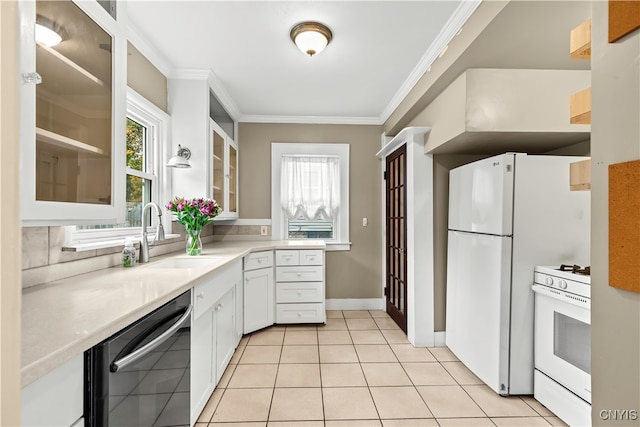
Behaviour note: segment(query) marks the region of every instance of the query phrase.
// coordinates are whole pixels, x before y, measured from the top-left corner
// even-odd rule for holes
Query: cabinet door
[[[227,137],[228,157],[228,168],[226,177],[227,179],[228,196],[227,205],[227,212],[229,217],[238,217],[238,193],[237,195],[238,187],[238,148],[236,143],[231,138]]]
[[[207,402],[215,384],[215,381],[213,368],[215,364],[213,348],[214,338],[213,320],[214,318],[214,308],[210,308],[209,310],[196,319],[192,320],[191,337],[191,367],[190,371],[191,389],[190,407],[191,409],[191,420],[193,424],[197,418]]]
[[[234,347],[238,347],[237,346],[242,338],[244,331],[244,292],[242,279],[237,282],[235,289],[235,304],[236,304],[234,316],[234,320],[235,340]]]
[[[224,297],[217,302],[215,306],[216,350],[216,357],[215,361],[216,371],[216,383],[220,380],[227,366],[233,355],[235,348],[235,341],[234,318],[235,306],[234,287],[226,293]]]
[[[265,268],[244,273],[244,333],[246,334],[271,325],[274,323],[274,287],[273,268]]]
[[[225,195],[227,191],[225,165],[226,158],[225,141],[225,135],[221,128],[212,120],[210,120],[210,145],[211,161],[210,165],[211,171],[211,195],[222,209],[221,217],[227,211],[227,207],[225,199]]]
[[[54,425],[69,426],[81,417],[83,412],[83,355],[80,354],[22,389],[21,409],[22,425],[29,426],[50,426]]]
[[[22,21],[21,30],[21,73],[37,73],[41,78],[41,84],[27,83],[21,85],[21,137],[22,219],[25,224],[54,224],[86,222],[97,223],[123,221],[125,216],[124,191],[116,191],[124,186],[126,87],[126,23],[122,20],[115,20],[96,2],[59,2],[38,1],[20,3]],[[34,36],[36,23],[51,27],[62,36],[62,41],[52,46]]]

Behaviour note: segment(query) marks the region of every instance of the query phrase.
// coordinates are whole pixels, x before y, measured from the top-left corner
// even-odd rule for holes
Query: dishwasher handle
[[[163,343],[174,334],[191,315],[193,306],[191,305],[170,315],[159,321],[142,332],[127,345],[121,351],[116,357],[114,361],[110,366],[110,371],[114,373],[123,368],[140,359]],[[148,343],[136,350],[132,351],[135,347],[147,337],[170,320],[178,316],[181,316],[173,325],[160,335]]]

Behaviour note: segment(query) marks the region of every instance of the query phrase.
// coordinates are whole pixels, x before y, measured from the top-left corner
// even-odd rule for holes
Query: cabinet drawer
[[[325,320],[324,303],[309,303],[307,304],[276,304],[276,323],[323,323]]]
[[[210,308],[232,288],[242,280],[242,268],[239,260],[231,264],[216,270],[203,278],[201,282],[194,287],[193,292],[194,319],[196,319]]]
[[[276,282],[318,282],[324,280],[324,270],[322,266],[296,266],[294,267],[276,267]]]
[[[252,253],[244,257],[244,271],[249,271],[261,268],[264,268],[273,266],[273,251],[261,251],[259,252]]]
[[[301,250],[299,253],[299,265],[323,265],[324,263],[323,250]]]
[[[324,287],[322,282],[286,282],[284,283],[278,283],[276,287],[276,303],[299,303],[324,302]]]
[[[301,252],[298,250],[276,250],[276,266],[280,266],[299,265],[300,261],[299,257]]]

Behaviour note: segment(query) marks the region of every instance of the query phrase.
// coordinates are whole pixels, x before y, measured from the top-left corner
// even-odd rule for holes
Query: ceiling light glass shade
[[[176,155],[170,158],[165,167],[180,168],[192,168],[188,160],[192,154],[188,148],[183,148],[178,144],[178,150]]]
[[[291,39],[302,52],[310,56],[318,54],[328,45],[332,38],[332,33],[328,27],[320,23],[314,22],[303,22],[293,27],[290,33]]]
[[[35,38],[36,42],[40,43],[48,47],[52,47],[58,44],[62,41],[62,37],[57,33],[51,29],[39,24],[35,24]]]

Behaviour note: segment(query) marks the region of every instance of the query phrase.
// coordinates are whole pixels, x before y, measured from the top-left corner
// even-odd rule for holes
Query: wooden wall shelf
[[[573,59],[591,59],[591,20],[589,19],[573,29],[570,33],[570,57]]]
[[[570,163],[570,190],[573,191],[591,190],[591,159],[587,159],[582,161]]]
[[[591,87],[584,90],[570,96],[570,124],[591,124]]]

